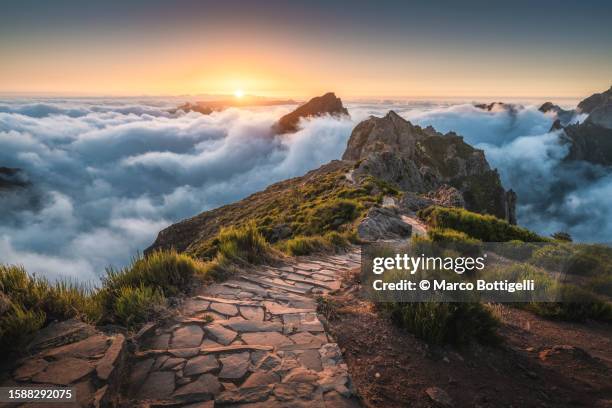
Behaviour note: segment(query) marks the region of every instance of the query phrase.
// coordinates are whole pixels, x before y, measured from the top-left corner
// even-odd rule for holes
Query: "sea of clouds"
[[[300,175],[342,155],[353,126],[370,115],[384,115],[390,108],[419,125],[432,125],[441,132],[456,131],[470,143],[484,149],[491,165],[498,168],[506,188],[513,188],[519,195],[518,222],[545,234],[561,230],[569,231],[577,240],[608,242],[612,236],[612,218],[606,200],[612,191],[612,176],[596,166],[561,164],[567,148],[559,143],[557,134],[548,132],[553,119],[528,106],[512,111],[504,110],[484,111],[469,104],[415,103],[348,103],[351,119],[324,117],[303,121],[301,130],[293,134],[280,136],[272,134],[270,128],[279,117],[295,107],[283,106],[227,110],[207,115],[196,113],[169,113],[178,103],[174,100],[100,99],[12,100],[0,101],[0,166],[22,168],[33,185],[26,192],[0,193],[0,263],[22,263],[29,271],[52,278],[67,277],[84,282],[96,282],[108,265],[122,266],[151,243],[159,230],[176,221],[244,197],[276,181]]]

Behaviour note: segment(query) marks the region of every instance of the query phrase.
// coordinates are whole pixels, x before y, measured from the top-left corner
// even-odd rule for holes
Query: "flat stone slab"
[[[240,313],[245,319],[250,320],[263,321],[264,319],[264,311],[265,310],[260,307],[242,306],[240,306]]]
[[[169,335],[171,334],[163,334],[159,335],[156,335],[152,337],[148,340],[146,344],[146,348],[153,349],[161,350],[168,349],[171,336]]]
[[[285,306],[281,304],[274,302],[267,301],[263,302],[265,307],[268,312],[275,315],[290,314],[313,312],[315,309],[305,308],[296,308]]]
[[[224,303],[211,303],[210,305],[210,309],[223,315],[232,316],[234,316],[238,314],[238,310],[236,306],[232,304]]]
[[[209,335],[213,338],[219,343],[223,345],[227,345],[231,344],[234,339],[236,338],[237,334],[235,331],[226,328],[219,324],[214,323],[208,325],[204,327],[204,329],[208,335]]]
[[[203,374],[196,380],[179,388],[173,395],[178,398],[183,399],[212,396],[217,395],[221,390],[221,385],[218,380],[217,377],[211,374]]]
[[[273,384],[280,383],[280,376],[275,373],[267,371],[256,371],[248,377],[246,381],[242,384],[241,388],[248,388]]]
[[[204,334],[202,330],[199,326],[193,325],[187,325],[189,326],[180,327],[174,331],[171,344],[173,348],[186,348],[197,347],[201,344]]]
[[[91,373],[94,369],[94,365],[86,360],[71,357],[67,357],[51,363],[42,371],[32,377],[32,382],[63,385],[68,385],[82,378]]]
[[[311,370],[318,372],[322,371],[322,367],[321,358],[318,350],[306,350],[298,355],[298,359],[301,364],[305,367]]]
[[[171,357],[167,359],[166,359],[160,368],[165,370],[172,369],[186,361],[184,358]]]
[[[224,355],[220,356],[220,361],[222,365],[222,369],[220,373],[219,372],[219,377],[225,379],[239,379],[243,377],[246,373],[248,369],[250,362],[250,352],[242,352],[240,353],[236,353]]]
[[[220,394],[215,400],[216,404],[224,406],[231,404],[240,404],[240,406],[253,407],[252,403],[256,403],[260,402],[265,406],[271,407],[266,400],[271,392],[273,387],[265,386],[259,386],[257,387],[244,388],[242,387],[239,389],[226,391]]]
[[[14,371],[13,376],[14,380],[23,381],[29,380],[33,376],[46,369],[49,364],[46,360],[42,359],[27,359],[19,368]]]
[[[53,322],[46,327],[38,331],[34,338],[28,345],[28,349],[33,350],[38,350],[49,347],[56,347],[61,345],[88,337],[95,333],[95,328],[92,326],[76,319],[70,319],[59,322]]]
[[[245,333],[241,336],[243,340],[249,345],[269,345],[274,347],[278,347],[284,345],[289,345],[293,343],[289,338],[279,333],[275,332],[255,332],[251,333]]]
[[[204,373],[215,370],[219,367],[219,363],[216,358],[212,355],[205,355],[201,356],[198,356],[188,360],[183,370],[183,376],[191,376]]]
[[[289,336],[292,341],[297,344],[314,345],[319,348],[324,344],[327,343],[327,339],[311,334],[307,332],[300,332]]]
[[[80,341],[52,349],[46,352],[44,356],[56,358],[63,357],[93,358],[93,357],[98,356],[105,352],[109,344],[109,338],[102,334],[97,334]]]
[[[281,332],[283,328],[282,324],[278,322],[262,321],[246,320],[238,321],[230,322],[223,324],[232,328],[232,329],[241,333],[254,332]]]
[[[207,348],[202,348],[201,351],[203,353],[221,353],[231,351],[239,351],[243,350],[254,351],[269,351],[273,350],[273,346],[269,345],[260,345],[256,344],[250,345],[236,344],[231,345],[219,347]]]
[[[126,346],[126,340],[124,334],[119,334],[115,336],[111,345],[107,350],[103,358],[99,360],[96,366],[97,377],[104,381],[108,381],[114,371],[120,363],[120,359],[123,357]]]
[[[207,310],[211,302],[206,301],[195,298],[191,298],[186,300],[183,304],[182,309],[183,313],[188,314],[186,315],[191,315],[203,312]]]
[[[149,374],[142,386],[138,394],[139,399],[164,399],[170,397],[175,388],[175,374],[171,371],[156,371]]]

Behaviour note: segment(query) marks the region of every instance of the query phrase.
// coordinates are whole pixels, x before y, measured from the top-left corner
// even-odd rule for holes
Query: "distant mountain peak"
[[[274,131],[280,134],[296,132],[298,128],[299,121],[303,118],[314,117],[321,116],[327,114],[334,116],[350,116],[347,110],[343,105],[341,99],[336,96],[334,92],[328,92],[321,96],[315,97],[288,114],[280,118],[274,127]]]

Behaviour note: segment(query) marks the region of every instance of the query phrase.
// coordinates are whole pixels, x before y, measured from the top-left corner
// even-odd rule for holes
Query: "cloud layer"
[[[30,271],[51,277],[66,276],[94,282],[107,265],[120,266],[151,243],[160,229],[178,220],[238,199],[263,188],[273,182],[302,174],[341,155],[353,125],[351,121],[322,118],[306,122],[302,131],[281,138],[270,133],[270,126],[292,106],[247,110],[230,109],[207,116],[196,113],[171,114],[166,111],[175,103],[120,101],[47,101],[36,103],[0,103],[0,165],[24,169],[33,185],[27,193],[3,194],[0,199],[2,207],[8,209],[0,218],[0,262],[24,264]]]
[[[513,110],[483,111],[468,104],[456,105],[425,103],[402,104],[374,103],[349,104],[350,120],[325,117],[304,121],[302,131],[280,137],[270,134],[270,126],[293,107],[285,106],[238,110],[232,109],[206,116],[195,113],[168,113],[177,101],[103,100],[0,101],[0,166],[23,168],[33,185],[27,192],[0,195],[0,205],[6,210],[0,214],[0,263],[23,263],[29,270],[53,278],[64,276],[94,283],[107,265],[120,266],[151,243],[160,229],[178,220],[241,198],[279,180],[299,175],[341,156],[353,126],[371,114],[382,115],[390,108],[420,125],[432,125],[441,132],[453,130],[464,136],[468,142],[484,149],[490,163],[499,169],[505,186],[514,189],[519,195],[519,223],[546,234],[565,229],[578,239],[592,241],[609,241],[612,236],[612,218],[605,200],[612,192],[612,176],[593,166],[560,164],[567,148],[557,143],[557,134],[547,132],[553,120],[530,106]]]

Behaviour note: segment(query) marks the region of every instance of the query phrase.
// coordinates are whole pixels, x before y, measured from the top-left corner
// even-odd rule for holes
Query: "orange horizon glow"
[[[305,99],[331,91],[346,99],[373,98],[419,99],[436,98],[579,98],[610,88],[612,74],[605,64],[595,65],[588,58],[564,60],[564,55],[531,54],[507,55],[503,51],[488,50],[486,64],[482,63],[483,49],[464,49],[459,56],[443,49],[435,52],[412,45],[407,52],[390,53],[383,49],[371,50],[377,59],[375,63],[362,56],[369,50],[346,46],[343,50],[325,45],[304,43],[294,46],[276,38],[245,39],[229,37],[215,43],[176,42],[169,44],[119,44],[112,48],[96,48],[93,53],[76,39],[63,48],[55,49],[33,43],[26,47],[0,47],[6,57],[0,67],[0,94],[23,93],[89,96],[134,96],[235,95],[236,90],[242,89],[250,95],[277,98]],[[554,70],[541,68],[555,66]],[[584,72],[578,77],[575,72]]]

